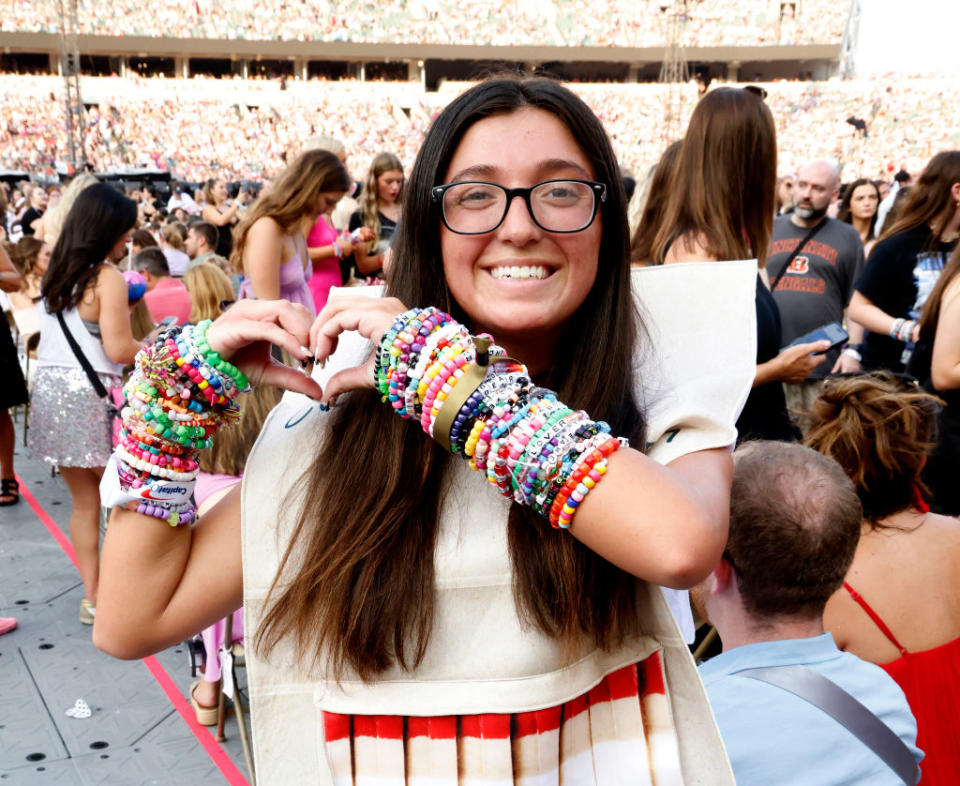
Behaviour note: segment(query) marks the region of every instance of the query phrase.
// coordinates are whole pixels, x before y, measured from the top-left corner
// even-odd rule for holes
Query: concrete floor
[[[247,776],[236,720],[231,711],[226,718],[226,742],[217,744],[210,730],[197,725],[186,696],[191,679],[187,646],[174,647],[143,661],[119,661],[96,650],[90,640],[91,628],[78,622],[78,606],[83,593],[78,573],[61,545],[68,530],[70,496],[62,479],[41,462],[27,460],[18,419],[15,466],[24,488],[35,498],[39,513],[23,495],[18,505],[0,508],[0,616],[17,616],[20,627],[0,638],[0,782],[14,784],[245,784]],[[73,718],[64,713],[83,697],[93,712],[88,719]],[[245,676],[242,668],[238,673],[241,687]],[[53,532],[43,522],[44,511]]]

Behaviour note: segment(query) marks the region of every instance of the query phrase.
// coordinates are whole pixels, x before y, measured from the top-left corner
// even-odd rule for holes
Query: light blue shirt
[[[701,665],[699,669],[739,786],[833,786],[858,784],[902,786],[902,782],[877,755],[826,713],[784,689],[750,678],[735,675],[739,670],[784,665],[805,665],[833,681],[877,715],[910,749],[918,763],[924,755],[916,746],[916,723],[902,690],[884,670],[837,648],[830,633],[815,637],[748,644],[723,653]]]

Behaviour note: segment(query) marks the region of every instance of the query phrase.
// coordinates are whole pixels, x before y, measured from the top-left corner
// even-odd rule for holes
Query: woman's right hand
[[[778,366],[777,378],[784,382],[796,384],[805,381],[813,370],[824,361],[824,353],[830,346],[830,342],[826,340],[800,344],[783,349],[775,358]]]
[[[208,345],[224,359],[234,363],[249,379],[252,385],[270,384],[304,394],[319,401],[323,393],[318,383],[301,371],[281,364],[271,355],[271,345],[281,346],[293,357],[305,363],[313,358],[305,348],[310,340],[310,329],[315,317],[304,306],[284,300],[271,301],[244,299],[234,304],[210,326],[206,334]]]

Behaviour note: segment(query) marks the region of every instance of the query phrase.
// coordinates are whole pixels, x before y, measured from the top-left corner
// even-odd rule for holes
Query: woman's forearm
[[[868,330],[884,335],[888,335],[895,321],[895,317],[888,314],[870,301],[859,292],[855,291],[852,297],[847,313],[849,318]]]
[[[732,465],[730,449],[722,448],[689,454],[664,467],[635,451],[623,450],[611,457],[606,476],[585,499],[569,532],[591,549],[629,573],[662,586],[687,589],[702,580],[718,562],[726,540]]]
[[[119,507],[114,509],[102,549],[96,616],[93,635],[94,645],[115,657],[129,659],[141,658],[184,640],[239,607],[242,602],[242,573],[240,551],[240,488],[232,492],[194,527],[184,526],[173,528],[161,520]]]

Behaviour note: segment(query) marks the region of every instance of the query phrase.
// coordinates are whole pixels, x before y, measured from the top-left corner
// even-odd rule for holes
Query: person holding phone
[[[776,133],[772,114],[757,89],[717,88],[704,95],[695,109],[674,166],[672,184],[652,239],[644,243],[654,264],[765,258],[771,234],[776,176]],[[782,332],[779,310],[758,269],[755,300],[757,327],[757,367],[752,389],[737,422],[738,441],[755,438],[795,441],[799,434],[788,413],[782,383],[801,383],[820,362],[827,343],[816,342],[782,349]]]

